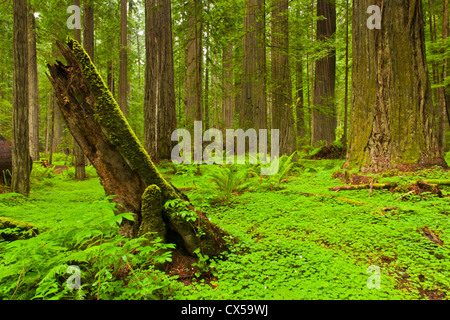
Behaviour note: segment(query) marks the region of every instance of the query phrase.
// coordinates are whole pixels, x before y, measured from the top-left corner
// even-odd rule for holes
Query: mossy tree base
[[[212,256],[223,250],[220,230],[199,214],[195,224],[182,218],[172,209],[165,209],[164,205],[168,200],[180,199],[180,195],[175,190],[160,174],[142,145],[130,127],[116,102],[87,54],[77,41],[69,38],[66,46],[57,40],[57,45],[67,62],[67,66],[60,62],[47,66],[51,75],[47,75],[55,90],[59,107],[69,130],[87,157],[96,169],[107,195],[115,195],[113,200],[117,205],[117,213],[131,212],[135,214],[135,221],[124,221],[120,230],[121,234],[131,238],[154,231],[154,235],[166,240],[166,233],[177,234],[178,243],[188,254],[193,255],[195,250],[200,249],[202,253]]]

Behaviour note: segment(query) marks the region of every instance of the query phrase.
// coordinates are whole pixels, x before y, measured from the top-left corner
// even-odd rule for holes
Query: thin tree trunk
[[[346,35],[345,39],[346,43],[345,56],[345,93],[344,102],[344,127],[343,125],[344,130],[342,142],[345,147],[347,144],[348,136],[347,138],[348,132],[348,93],[349,71],[349,0],[346,0]]]
[[[443,0],[443,17],[442,36],[445,41],[448,37],[450,32],[449,21],[448,0]],[[444,88],[445,112],[447,116],[448,125],[450,126],[450,84],[447,84]],[[450,76],[450,58],[446,58],[444,63],[443,80]]]
[[[224,46],[222,59],[223,61],[223,85],[224,89],[223,104],[223,113],[224,129],[233,128],[234,112],[233,79],[233,44],[228,45]]]
[[[79,181],[82,181],[86,179],[85,166],[85,156],[82,150],[78,144],[75,139],[72,138],[74,147],[75,167],[75,179]],[[81,43],[81,30],[79,29],[74,29],[74,39]],[[80,7],[80,0],[74,0],[74,5],[75,5]]]
[[[296,113],[297,123],[296,121],[297,129],[297,138],[303,138],[306,134],[305,121],[304,100],[303,77],[303,62],[300,56],[296,62],[296,94],[297,98],[296,103]]]
[[[51,92],[52,97],[51,102],[52,102],[51,107],[51,117],[50,130],[50,134],[49,141],[50,139],[49,154],[49,164],[52,164],[54,148],[55,141],[54,143],[55,129],[55,117],[56,99],[55,94],[56,96],[55,90],[52,90],[52,94]]]
[[[83,45],[85,50],[90,57],[93,62],[94,60],[94,40],[95,42],[94,33],[94,8],[92,2],[94,0],[84,0],[83,21]]]
[[[210,117],[209,94],[209,90],[210,80],[209,82],[210,74],[210,27],[209,22],[206,22],[205,29],[206,27],[206,34],[205,45],[206,49],[205,56],[205,80],[204,103],[204,120],[203,124],[204,130],[208,130],[210,125]],[[205,10],[209,11],[209,3],[207,3],[207,9]]]
[[[127,99],[128,89],[128,77],[127,73],[128,69],[127,63],[128,47],[127,22],[128,17],[127,12],[127,0],[120,0],[121,8],[121,13],[120,36],[120,40],[121,44],[120,49],[120,62],[119,85],[119,105],[126,118],[128,115]]]
[[[31,159],[29,149],[29,126],[28,122],[29,112],[29,100],[28,57],[28,38],[27,27],[28,9],[26,0],[17,0],[13,2],[14,14],[14,29],[13,46],[14,66],[13,99],[12,162],[12,188],[13,192],[22,194],[28,197],[30,190]]]
[[[203,121],[202,98],[202,58],[203,54],[202,49],[202,0],[192,0],[189,5],[188,20],[187,60],[187,70],[185,82],[186,123],[186,127],[190,130],[193,130],[194,125],[194,121]]]
[[[38,70],[37,58],[36,41],[36,21],[33,9],[29,8],[28,25],[28,32],[29,36],[28,41],[29,47],[28,51],[29,59],[29,105],[30,106],[29,113],[30,154],[34,162],[40,160],[39,151],[39,128],[40,114],[39,93]]]
[[[47,158],[49,154],[50,137],[51,127],[51,119],[52,111],[51,111],[53,106],[52,97],[52,93],[49,93],[48,104],[47,111],[46,122],[45,149],[45,154]]]

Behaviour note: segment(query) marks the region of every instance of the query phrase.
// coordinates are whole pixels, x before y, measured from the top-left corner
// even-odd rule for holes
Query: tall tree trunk
[[[210,25],[208,20],[205,25],[206,32],[205,47],[205,75],[204,106],[204,119],[203,124],[204,130],[208,130],[210,126],[210,107],[209,103],[210,73]],[[206,9],[209,14],[209,2],[206,3],[207,8]]]
[[[257,130],[267,128],[266,73],[266,51],[265,28],[265,0],[245,0],[245,6],[243,52],[242,75],[240,113],[240,124],[241,128],[246,129],[252,128]]]
[[[353,11],[353,30],[352,113],[352,126],[350,130],[348,154],[344,168],[358,168],[364,172],[378,172],[404,166],[429,166],[436,165],[447,166],[438,147],[437,133],[438,127],[433,115],[432,94],[425,54],[424,26],[421,0],[391,0],[384,3],[382,9],[382,22],[381,29],[368,29],[366,25],[367,17],[366,8],[374,2],[370,0],[359,0],[354,2]]]
[[[76,139],[72,139],[73,141],[74,148],[75,166],[75,179],[79,181],[85,180],[86,178],[85,167],[85,156],[82,150],[78,144],[75,140]],[[74,29],[74,39],[81,43],[81,30],[79,29]],[[74,0],[74,5],[80,7],[80,0]]]
[[[146,61],[145,84],[144,113],[145,148],[153,160],[170,159],[173,144],[171,140],[171,136],[176,127],[176,103],[174,79],[174,68],[172,38],[171,7],[171,0],[146,0]]]
[[[54,149],[54,144],[55,144],[54,140],[55,132],[55,116],[56,102],[55,91],[53,90],[51,94],[52,96],[51,102],[52,102],[51,106],[49,105],[50,109],[51,108],[50,125],[49,132],[50,130],[49,143],[49,164],[52,164]]]
[[[107,82],[109,90],[111,91],[113,96],[115,96],[115,90],[114,71],[114,60],[112,59],[108,61],[107,76]],[[112,46],[111,50],[113,53],[114,46]]]
[[[296,125],[296,134],[299,139],[303,138],[306,134],[305,121],[304,100],[303,77],[303,62],[301,57],[299,56],[296,62],[295,74],[296,78],[296,116],[297,120]]]
[[[94,60],[94,40],[95,42],[94,33],[94,13],[93,0],[84,0],[83,19],[83,44],[84,48],[90,57],[93,62]]]
[[[29,196],[30,187],[31,159],[29,149],[29,126],[28,122],[29,112],[29,99],[28,58],[28,33],[27,31],[28,9],[26,0],[17,0],[13,2],[14,16],[14,29],[13,46],[14,68],[13,95],[13,121],[12,158],[12,191],[18,193]]]
[[[296,143],[295,125],[292,107],[292,85],[289,64],[289,15],[288,17],[289,4],[289,0],[273,0],[272,23],[272,65],[272,129],[280,129],[280,141],[279,150],[280,154],[290,154],[296,150]]]
[[[449,16],[448,5],[448,0],[443,0],[443,17],[442,36],[445,41],[450,35]],[[450,126],[450,84],[447,84],[444,88],[445,112],[447,116],[448,125]],[[446,58],[444,63],[443,80],[450,76],[450,58]]]
[[[50,142],[51,130],[51,120],[52,110],[53,106],[52,93],[49,93],[48,103],[46,120],[46,124],[45,143],[45,156],[48,157],[49,155]]]
[[[203,121],[202,98],[202,58],[203,54],[202,49],[202,0],[193,0],[189,2],[188,9],[188,28],[187,51],[187,69],[185,83],[186,124],[186,126],[189,130],[193,130],[194,125],[194,121]]]
[[[128,48],[127,22],[128,17],[127,12],[127,0],[120,0],[121,8],[121,12],[120,35],[120,44],[121,42],[120,51],[120,62],[119,85],[119,105],[126,118],[128,115],[127,99],[128,89],[128,66],[127,62]]]
[[[335,139],[335,131],[337,124],[334,98],[335,93],[336,52],[334,46],[328,50],[328,56],[317,60],[315,66],[314,92],[312,104],[313,104],[312,115],[312,142],[313,144],[319,141],[326,141],[327,145],[333,143]],[[335,36],[336,28],[336,7],[333,0],[319,0],[317,3],[317,16],[324,16],[325,19],[317,21],[317,32],[316,36],[318,41],[329,41],[330,38]]]
[[[223,97],[223,105],[222,116],[224,123],[224,129],[233,128],[234,113],[233,76],[233,44],[228,45],[224,46],[222,59],[223,61],[223,86],[224,90]]]
[[[29,36],[28,40],[29,46],[28,52],[29,58],[29,101],[29,118],[30,150],[30,154],[33,160],[37,162],[40,158],[39,153],[39,128],[40,114],[39,93],[38,70],[37,58],[36,41],[36,22],[33,9],[29,7],[28,26],[28,32]]]
[[[346,44],[345,55],[345,85],[344,96],[345,94],[344,101],[344,122],[343,129],[344,129],[342,141],[343,145],[345,146],[347,145],[348,135],[348,93],[349,71],[349,0],[346,0],[346,33],[345,40]]]

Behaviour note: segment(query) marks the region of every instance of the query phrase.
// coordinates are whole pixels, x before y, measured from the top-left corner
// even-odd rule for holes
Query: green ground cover
[[[230,251],[213,260],[202,256],[191,268],[190,278],[180,281],[179,276],[158,271],[151,267],[151,263],[165,261],[169,256],[159,254],[162,244],[156,242],[142,247],[140,239],[126,240],[117,236],[116,221],[127,217],[115,217],[93,168],[88,169],[89,179],[82,182],[73,181],[71,167],[60,175],[38,166],[33,170],[32,191],[29,199],[10,193],[0,194],[0,216],[33,223],[39,228],[40,234],[30,239],[9,242],[0,240],[0,299],[264,299],[448,299],[450,290],[450,223],[449,186],[440,187],[443,197],[428,193],[406,195],[406,184],[417,179],[450,179],[450,173],[438,168],[411,173],[398,172],[376,176],[377,182],[394,182],[405,185],[404,191],[393,193],[388,190],[329,191],[331,187],[343,185],[342,181],[332,178],[333,173],[340,170],[343,160],[299,160],[293,163],[286,156],[280,166],[280,175],[270,178],[260,178],[257,166],[220,166],[216,165],[188,166],[163,163],[158,168],[176,186],[185,191],[195,206],[207,212],[212,221],[227,232]],[[72,290],[66,286],[71,274],[66,272],[69,265],[78,265],[81,273],[81,290]],[[430,230],[441,244],[426,236],[425,230]]]

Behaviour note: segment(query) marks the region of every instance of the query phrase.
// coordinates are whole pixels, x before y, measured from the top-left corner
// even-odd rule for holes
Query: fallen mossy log
[[[156,168],[146,151],[130,127],[116,102],[86,52],[77,41],[68,38],[66,46],[57,40],[57,46],[67,61],[67,65],[60,62],[48,65],[49,74],[47,75],[55,90],[58,104],[70,132],[84,153],[96,169],[107,195],[114,195],[113,201],[117,204],[117,213],[129,212],[134,214],[134,221],[124,220],[119,231],[122,235],[132,238],[151,233],[150,237],[159,237],[167,242],[177,244],[178,249],[192,256],[198,248],[205,255],[215,255],[224,250],[223,234],[219,228],[211,223],[204,214],[197,213],[195,221],[186,219],[177,214],[177,210],[193,210],[192,206],[185,204],[185,209],[178,207],[164,207],[165,202],[172,200],[184,201],[181,196],[163,177]]]
[[[373,189],[375,190],[390,189],[394,188],[398,185],[395,183],[368,183],[370,184],[352,185],[340,186],[336,186],[332,188],[329,188],[330,191],[334,191],[337,192],[343,190],[354,190]]]
[[[345,203],[357,206],[373,205],[370,203],[369,203],[357,200],[347,198],[333,195],[318,193],[312,193],[300,192],[300,196],[301,195],[308,197],[311,197],[318,196],[330,198],[335,199],[339,201],[345,202]]]
[[[401,185],[399,185],[396,183],[373,183],[373,182],[366,184],[354,185],[336,186],[328,189],[336,192],[343,190],[359,190],[370,189],[372,195],[372,190],[378,190],[387,189],[393,192],[404,192],[407,190],[409,191],[396,199],[399,200],[403,199],[409,195],[413,194],[418,195],[422,193],[427,192],[437,195],[439,197],[443,197],[442,191],[439,188],[440,185],[450,185],[450,180],[429,179],[425,180],[419,179],[415,181],[411,181]]]

